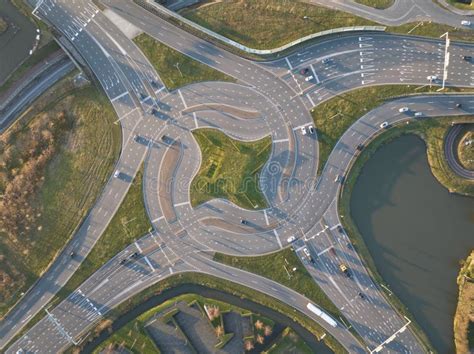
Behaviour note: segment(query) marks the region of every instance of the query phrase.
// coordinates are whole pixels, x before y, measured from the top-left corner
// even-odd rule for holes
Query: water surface
[[[366,165],[356,183],[351,200],[352,215],[366,243],[379,271],[385,280],[408,308],[425,331],[436,349],[441,353],[454,353],[453,330],[453,319],[457,298],[456,276],[459,270],[459,261],[467,256],[470,249],[474,248],[474,199],[449,193],[432,175],[427,160],[424,142],[416,136],[411,135],[402,137],[380,148]]]

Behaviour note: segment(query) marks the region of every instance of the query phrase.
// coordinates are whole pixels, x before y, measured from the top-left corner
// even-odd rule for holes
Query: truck
[[[333,318],[318,307],[315,305],[311,303],[308,303],[307,305],[307,309],[319,317],[331,326],[335,328],[336,326],[337,328],[337,323]]]

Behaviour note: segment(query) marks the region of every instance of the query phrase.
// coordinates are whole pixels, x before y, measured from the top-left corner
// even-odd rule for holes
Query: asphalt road
[[[351,352],[374,351],[384,346],[384,352],[423,352],[422,348],[407,324],[389,305],[366,271],[344,232],[338,232],[337,198],[341,184],[335,182],[336,176],[345,175],[360,142],[366,142],[382,131],[380,124],[385,121],[392,125],[415,119],[412,112],[421,110],[428,117],[474,113],[473,96],[420,96],[391,101],[364,116],[345,133],[331,154],[320,179],[316,179],[318,160],[317,136],[300,134],[300,127],[313,124],[308,109],[341,92],[368,85],[395,83],[427,84],[427,75],[440,74],[443,49],[442,42],[389,35],[364,34],[326,40],[302,49],[288,57],[271,63],[257,64],[228,53],[157,18],[130,2],[115,0],[107,4],[117,13],[157,39],[189,56],[238,79],[238,83],[200,83],[170,93],[163,87],[157,74],[139,50],[90,3],[81,1],[59,2],[44,1],[37,12],[67,36],[94,72],[114,106],[123,129],[123,148],[117,167],[119,177],[110,179],[97,203],[56,262],[2,323],[0,330],[3,346],[66,282],[90,251],[116,211],[141,163],[145,161],[144,193],[146,208],[155,230],[123,250],[86,281],[7,351],[25,350],[55,353],[76,341],[108,311],[139,291],[172,274],[191,271],[209,274],[248,286],[274,297],[307,314],[305,297],[270,280],[214,262],[210,255],[215,251],[241,255],[264,254],[288,246],[287,237],[297,237],[294,247],[314,278],[364,340],[366,348],[360,345],[341,322],[335,329],[308,313]],[[215,127],[238,139],[251,140],[270,134],[273,140],[272,155],[263,172],[261,183],[270,207],[264,210],[246,211],[224,200],[214,200],[194,209],[189,205],[189,185],[199,166],[200,154],[190,131],[201,127]],[[474,54],[473,45],[453,43],[448,85],[472,87],[474,71],[460,56]],[[347,264],[353,274],[350,280],[337,269],[341,262]],[[309,68],[315,77],[308,83],[299,72],[299,68]],[[303,253],[305,246],[315,260],[314,266]],[[409,106],[409,114],[397,113],[400,106]],[[367,295],[364,301],[357,296],[360,291]],[[452,107],[462,101],[462,111]],[[321,63],[324,58],[332,58],[329,64]],[[243,227],[240,219],[249,220]],[[139,257],[129,258],[136,251]]]
[[[449,131],[445,138],[445,144],[444,149],[445,157],[447,161],[449,167],[459,176],[463,178],[473,180],[474,178],[474,171],[467,169],[458,162],[456,151],[457,147],[456,142],[458,136],[462,129],[462,124],[455,124]]]

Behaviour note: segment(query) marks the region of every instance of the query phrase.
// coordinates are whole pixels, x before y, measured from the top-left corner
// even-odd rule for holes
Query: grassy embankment
[[[71,75],[46,92],[12,127],[2,134],[0,144],[0,187],[3,198],[0,207],[2,226],[0,246],[2,275],[1,308],[2,315],[19,299],[20,295],[39,277],[68,239],[94,202],[111,172],[120,148],[120,130],[113,123],[115,114],[106,97],[93,87],[78,89],[73,88]]]
[[[0,35],[7,30],[8,26],[8,23],[7,22],[4,18],[0,17]]]
[[[352,14],[302,2],[283,0],[251,0],[243,2],[235,0],[211,3],[205,2],[190,8],[183,9],[180,13],[185,17],[201,25],[251,48],[264,49],[270,49],[278,47],[310,34],[339,27],[373,25],[379,24],[353,15]],[[424,23],[413,30],[419,23],[410,23],[400,26],[388,27],[387,32],[425,36],[437,38],[449,30],[451,40],[458,40],[473,41],[472,32],[465,29],[430,23]],[[378,3],[386,2],[388,0],[364,0],[365,2]]]
[[[470,4],[465,4],[458,2],[460,1],[454,0],[447,0],[449,4],[456,7],[462,10],[474,10],[474,2],[473,2]]]
[[[368,6],[378,9],[385,9],[391,6],[394,2],[394,0],[354,0],[358,3]]]
[[[474,170],[474,125],[468,125],[464,127],[462,133],[461,131],[457,152],[458,158],[461,164],[467,169]]]
[[[147,324],[156,314],[162,314],[157,320],[163,323],[173,322],[173,325],[186,335],[177,323],[173,318],[178,312],[174,305],[179,302],[186,302],[189,306],[193,305],[199,308],[203,319],[207,321],[216,334],[216,339],[219,339],[216,348],[221,348],[226,342],[232,338],[233,333],[225,333],[225,328],[222,322],[222,315],[231,311],[250,318],[254,325],[258,321],[264,326],[268,326],[271,331],[273,324],[271,320],[252,313],[246,310],[227,303],[207,298],[194,294],[187,294],[178,296],[163,303],[145,312],[113,334],[112,336],[98,346],[93,353],[98,353],[105,349],[124,348],[133,353],[151,353],[156,352],[156,347],[154,342],[147,332],[146,328]],[[243,339],[251,343],[256,341],[256,336],[260,334],[260,339],[265,339],[265,335],[262,333],[264,328],[258,329],[253,326],[254,335]],[[204,310],[205,304],[209,308],[216,309],[214,319],[209,320]],[[300,339],[298,343],[301,347],[306,344]],[[297,336],[293,332],[293,338]]]
[[[474,277],[474,251],[472,251],[468,258],[464,261],[457,279],[457,281],[459,288],[458,303],[454,319],[454,333],[456,349],[456,353],[471,353],[474,349]]]
[[[224,198],[244,208],[250,209],[259,208],[265,208],[267,204],[266,200],[259,187],[259,173],[270,156],[272,142],[270,137],[266,137],[260,140],[251,142],[244,142],[232,139],[220,131],[213,129],[199,129],[192,132],[201,149],[202,160],[200,169],[191,184],[191,204],[196,206],[214,198]]]
[[[314,353],[312,349],[290,328],[286,328],[279,339],[266,353],[271,354],[286,354],[290,353],[307,354],[312,354]]]
[[[203,81],[225,81],[236,82],[234,79],[206,65],[194,60],[167,46],[155,40],[147,34],[141,34],[133,40],[151,63],[163,81],[165,85],[169,90],[173,90],[191,83]]]

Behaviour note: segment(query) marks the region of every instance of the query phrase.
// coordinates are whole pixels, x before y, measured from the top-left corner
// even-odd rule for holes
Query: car
[[[361,299],[365,299],[365,295],[361,292],[359,292],[358,295]]]
[[[384,129],[388,127],[389,125],[390,124],[386,121],[380,124],[380,128]]]
[[[120,175],[120,171],[118,170],[117,169],[114,173],[114,177],[117,178],[119,178]]]
[[[301,75],[305,75],[309,72],[309,68],[301,68],[303,69],[299,69],[301,70],[299,71]]]
[[[422,112],[417,112],[413,115],[416,117],[421,117],[425,114]]]
[[[315,78],[311,75],[310,75],[306,77],[305,76],[305,81],[308,82],[314,79]]]
[[[466,55],[462,57],[464,61],[472,61],[472,56],[468,56]]]
[[[364,145],[362,144],[358,144],[356,148],[358,151],[362,151],[364,149]]]
[[[436,81],[438,78],[438,76],[436,75],[429,75],[428,77],[427,75],[427,80],[432,81]]]
[[[351,276],[351,274],[349,270],[345,264],[341,263],[339,266],[340,271],[346,275],[346,276],[350,278]]]
[[[295,241],[296,239],[296,237],[294,236],[290,236],[287,240],[288,243],[291,243]]]
[[[309,125],[308,128],[308,130],[310,134],[314,134],[315,133],[315,129],[314,129],[313,125]]]
[[[331,62],[332,61],[331,58],[324,58],[322,61],[323,64],[327,64]]]
[[[300,128],[302,135],[306,135],[307,133],[307,131],[305,127],[304,126]]]
[[[75,256],[75,252],[71,252],[70,255],[71,259],[72,258]]]
[[[456,106],[456,108],[462,108],[462,104],[461,103],[457,103]]]
[[[306,257],[311,258],[311,255],[307,247],[304,247],[303,249],[303,253],[304,253]]]
[[[139,254],[138,252],[134,252],[130,257],[131,258],[136,258],[140,255]]]
[[[334,247],[331,247],[329,250],[330,253],[334,256],[336,256],[336,252]]]
[[[339,226],[338,224],[337,229],[339,232],[340,233],[342,234],[343,232],[343,228],[340,224]]]
[[[404,113],[409,111],[409,108],[407,107],[401,107],[399,110],[400,113]]]
[[[334,181],[335,183],[339,183],[343,184],[345,179],[345,177],[341,175],[337,175]]]
[[[248,225],[248,221],[243,219],[241,219],[241,224],[246,225]]]
[[[127,259],[122,259],[120,262],[121,265],[125,264],[127,261]]]
[[[467,26],[467,27],[471,26],[472,22],[471,24],[471,21],[466,20],[462,20],[461,23],[462,26]]]

